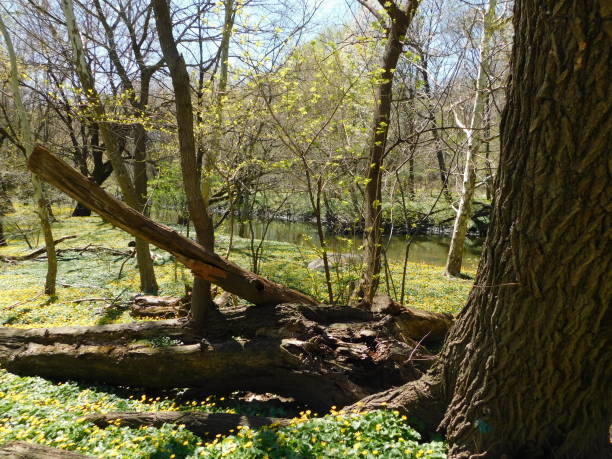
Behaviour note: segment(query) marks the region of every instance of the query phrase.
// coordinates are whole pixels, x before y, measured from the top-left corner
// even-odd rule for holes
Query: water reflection
[[[286,242],[300,246],[311,246],[318,242],[315,224],[300,222],[273,221],[269,225],[266,236],[266,240]],[[421,262],[441,266],[445,265],[451,237],[438,235],[427,235],[425,236],[416,236],[411,245],[409,259],[416,262]],[[333,252],[347,252],[360,246],[362,242],[361,236],[357,235],[335,236],[328,236],[328,244]],[[384,243],[387,248],[388,260],[398,262],[403,260],[408,237],[401,235],[389,237],[385,236]],[[463,267],[470,269],[476,269],[482,249],[483,239],[466,240]],[[236,235],[247,238],[251,236],[248,223],[235,223],[234,230]],[[254,221],[252,224],[255,235],[258,240],[262,236],[266,223],[261,221]],[[224,233],[229,231],[228,224],[224,222],[223,229]]]

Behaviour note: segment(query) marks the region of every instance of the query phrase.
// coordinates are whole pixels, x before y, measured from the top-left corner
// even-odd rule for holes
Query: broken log
[[[371,306],[371,311],[378,314],[388,314],[393,316],[398,333],[408,338],[420,340],[426,343],[440,343],[443,339],[452,323],[453,319],[450,314],[427,311],[405,306],[395,301],[389,295],[383,294],[375,296]]]
[[[430,355],[413,340],[420,340],[424,336],[405,337],[400,333],[393,315],[375,315],[369,311],[343,306],[315,306],[296,304],[282,304],[272,307],[236,307],[224,309],[211,316],[204,329],[195,334],[179,320],[87,327],[69,327],[21,330],[13,328],[0,328],[0,365],[13,373],[157,389],[179,387],[194,387],[210,393],[226,393],[238,390],[274,393],[307,402],[314,407],[344,406],[369,395],[416,378],[431,364]],[[441,315],[431,322],[446,322],[447,318]]]
[[[0,261],[11,262],[24,261],[32,259],[37,257],[42,254],[46,253],[46,247],[44,247],[33,251],[25,255],[17,256],[0,256]],[[69,236],[65,236],[58,239],[54,241],[55,246],[56,245],[66,240],[76,238],[76,235],[71,235]]]
[[[171,253],[195,274],[256,305],[273,305],[290,302],[316,305],[317,301],[305,294],[285,287],[246,270],[218,255],[207,251],[200,245],[169,227],[157,223],[117,199],[41,146],[36,146],[28,160],[29,169],[48,182],[97,213],[110,223],[121,228],[129,233]]]
[[[172,318],[187,317],[189,310],[188,306],[189,302],[189,298],[162,297],[150,295],[138,295],[134,298],[134,302],[130,307],[130,315],[133,317],[140,317]]]
[[[195,411],[162,411],[158,412],[114,412],[103,414],[94,414],[86,416],[85,420],[103,428],[119,419],[121,425],[133,428],[143,426],[160,427],[164,424],[184,425],[186,429],[205,439],[212,439],[219,435],[229,435],[231,430],[237,431],[239,426],[257,429],[266,426],[286,426],[291,424],[291,419],[256,416],[248,416],[226,413],[206,413]]]
[[[91,456],[86,456],[69,451],[27,442],[15,441],[10,443],[0,446],[0,457],[6,459],[96,459]]]

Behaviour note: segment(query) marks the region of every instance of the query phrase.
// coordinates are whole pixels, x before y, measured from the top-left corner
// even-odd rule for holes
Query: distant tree
[[[479,52],[479,68],[473,105],[470,115],[470,120],[465,123],[461,121],[455,111],[455,119],[466,135],[467,141],[462,189],[455,219],[445,271],[448,276],[460,276],[465,240],[468,228],[468,224],[471,217],[472,203],[476,186],[476,156],[480,151],[483,135],[483,129],[486,117],[487,102],[490,90],[489,80],[491,76],[490,53],[493,32],[496,25],[496,14],[497,0],[489,0],[483,19],[482,34]]]
[[[10,63],[10,77],[12,93],[19,122],[19,140],[21,149],[24,154],[25,158],[31,153],[34,145],[34,137],[31,128],[28,115],[22,101],[21,93],[18,80],[20,73],[18,66],[16,54],[14,50],[10,34],[1,16],[0,17],[0,32],[4,39]],[[44,193],[42,182],[36,175],[32,175],[32,183],[34,190],[34,199],[36,204],[36,208],[45,242],[47,257],[47,271],[44,290],[47,295],[55,295],[56,291],[57,265],[57,258],[51,225],[49,210],[49,205]]]
[[[80,83],[87,97],[88,108],[95,118],[117,181],[126,202],[132,207],[138,210],[144,210],[145,205],[146,177],[144,170],[144,159],[139,155],[135,169],[134,179],[132,179],[128,167],[121,154],[120,142],[111,129],[107,117],[107,112],[94,81],[90,66],[86,59],[85,51],[76,20],[72,0],[62,0],[62,7],[66,21],[66,26],[73,53],[73,64],[79,77]],[[157,294],[158,289],[149,244],[140,238],[135,239],[136,256],[139,270],[141,290],[147,293]],[[148,89],[142,88],[141,96],[137,100],[132,89],[133,104],[137,107],[148,98]],[[149,68],[143,64],[140,70],[144,73],[153,72],[156,67]],[[142,149],[146,144],[145,134],[139,129],[141,136],[140,142],[144,142]],[[129,80],[124,79],[124,84],[131,84]],[[112,36],[106,38],[112,43]],[[141,150],[138,154],[144,154]]]

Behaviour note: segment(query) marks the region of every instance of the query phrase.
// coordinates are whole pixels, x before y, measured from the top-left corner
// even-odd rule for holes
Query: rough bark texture
[[[107,193],[71,167],[41,146],[37,146],[30,157],[28,164],[31,170],[50,183],[95,211],[109,222],[140,238],[168,251],[200,277],[216,284],[224,289],[258,305],[271,305],[286,302],[297,302],[309,304],[317,304],[315,300],[304,294],[287,288],[245,270],[223,258],[208,251],[192,240],[184,237],[169,227],[156,223]]]
[[[610,458],[609,430],[611,410],[612,353],[610,353],[612,288],[612,247],[609,239],[611,194],[609,136],[611,82],[612,12],[608,2],[567,0],[522,0],[515,3],[515,42],[511,65],[512,79],[502,120],[501,153],[490,231],[473,290],[448,337],[438,363],[426,377],[440,380],[442,391],[441,399],[449,403],[441,426],[446,430],[450,458],[486,457],[573,458]],[[411,391],[415,386],[409,385],[401,391]]]
[[[95,459],[91,456],[86,456],[73,452],[41,445],[19,441],[16,441],[0,446],[0,457],[7,459]]]
[[[164,424],[171,424],[184,425],[186,429],[205,439],[215,438],[217,434],[224,435],[230,434],[230,430],[236,430],[238,425],[255,429],[267,426],[286,426],[290,424],[291,419],[256,416],[248,416],[226,413],[206,413],[194,411],[161,411],[159,412],[115,412],[85,416],[86,420],[102,428],[106,427],[113,421],[120,420],[122,426],[127,426],[131,428],[137,428],[141,426],[147,426],[160,427]]]
[[[365,195],[364,262],[364,268],[359,282],[353,294],[355,304],[359,303],[368,304],[372,302],[378,288],[381,264],[382,188],[382,171],[386,150],[386,144],[390,120],[394,72],[403,49],[403,41],[408,28],[416,12],[419,0],[409,0],[403,10],[393,1],[385,1],[379,0],[390,17],[387,35],[387,41],[381,63],[380,83],[377,88],[376,97],[376,103],[371,130],[371,136],[367,168],[367,183],[365,189]]]
[[[247,390],[291,396],[317,407],[343,406],[382,389],[414,379],[429,365],[430,357],[416,342],[424,337],[421,333],[407,338],[395,320],[395,316],[378,314],[348,307],[285,304],[274,307],[230,308],[211,316],[201,333],[181,326],[182,321],[165,321],[91,327],[69,327],[23,330],[12,328],[0,328],[0,364],[10,371],[19,374],[153,388],[197,387],[212,393]],[[447,322],[447,317],[440,315],[430,319],[430,329]]]

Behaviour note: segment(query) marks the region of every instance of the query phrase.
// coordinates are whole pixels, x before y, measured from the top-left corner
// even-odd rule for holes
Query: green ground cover
[[[418,433],[396,413],[381,411],[362,414],[339,414],[334,411],[317,419],[308,410],[295,418],[293,426],[258,430],[237,429],[235,433],[208,443],[179,426],[133,429],[114,424],[102,429],[79,419],[84,415],[95,412],[177,410],[192,409],[283,416],[291,414],[267,409],[254,409],[231,397],[203,396],[187,400],[180,391],[159,395],[144,394],[136,389],[116,389],[83,385],[72,382],[58,383],[35,377],[18,377],[0,369],[0,444],[14,440],[31,441],[101,457],[142,458],[229,457],[241,458],[320,457],[444,457],[444,446],[441,440],[422,444]],[[134,259],[128,258],[119,276],[121,264],[127,259],[105,252],[69,251],[60,255],[57,296],[51,300],[41,293],[46,268],[44,260],[0,264],[0,322],[3,326],[34,327],[74,324],[89,325],[134,321],[122,306],[138,291],[138,277]],[[260,274],[324,300],[323,273],[308,270],[305,265],[317,257],[316,250],[277,242],[265,243]],[[465,301],[472,282],[444,278],[440,267],[411,263],[408,268],[407,297],[411,306],[438,311],[456,313]],[[58,221],[54,226],[55,238],[71,234],[78,237],[63,243],[57,248],[104,247],[128,251],[129,235],[104,222],[98,217],[68,218],[70,208],[55,210]],[[191,277],[189,272],[165,253],[155,249],[157,275],[162,295],[182,295]],[[17,206],[17,213],[4,219],[12,236],[8,247],[0,248],[0,255],[21,255],[30,251],[23,237],[16,237],[15,222],[35,248],[37,239],[34,216],[26,208]],[[249,240],[236,238],[230,259],[245,267],[250,266]],[[357,275],[358,267],[334,273],[334,280],[344,286]],[[390,269],[389,290],[400,284],[401,266],[391,264]],[[227,235],[218,235],[217,240],[220,253],[224,253],[228,242]],[[111,302],[117,307],[104,307]]]

